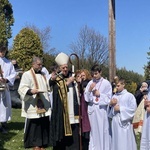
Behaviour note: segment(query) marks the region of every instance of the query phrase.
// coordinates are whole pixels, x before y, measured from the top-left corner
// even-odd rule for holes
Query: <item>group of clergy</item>
[[[133,120],[137,107],[135,96],[125,89],[125,80],[122,78],[118,78],[115,84],[116,91],[113,94],[112,85],[108,80],[102,77],[102,68],[98,65],[94,65],[91,69],[92,78],[87,83],[82,94],[84,100],[87,107],[87,114],[90,127],[88,128],[89,134],[89,141],[84,148],[81,138],[80,138],[84,133],[81,128],[85,125],[82,121],[83,117],[79,108],[83,108],[80,103],[81,96],[79,90],[79,85],[73,72],[69,70],[68,61],[69,63],[69,56],[61,52],[56,56],[55,61],[59,67],[54,68],[51,74],[46,74],[47,69],[43,67],[42,59],[38,57],[34,56],[32,60],[32,65],[31,69],[23,73],[18,90],[22,101],[22,109],[21,116],[25,118],[24,141],[24,148],[33,148],[33,150],[44,150],[49,146],[53,146],[54,150],[96,150],[136,150],[137,148],[135,134],[133,128]],[[0,131],[6,134],[5,123],[11,119],[11,100],[9,90],[9,85],[12,85],[15,80],[16,74],[15,70],[11,62],[5,58],[6,49],[1,47],[0,50],[0,67],[1,65],[0,74],[1,76],[0,81],[0,123],[1,121]],[[150,121],[149,103],[147,102],[144,106],[146,111],[142,133],[140,150],[150,150],[150,129],[149,131]],[[150,101],[150,94],[148,93],[146,99]]]

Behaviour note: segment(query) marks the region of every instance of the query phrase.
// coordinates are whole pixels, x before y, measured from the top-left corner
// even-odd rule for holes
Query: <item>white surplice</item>
[[[49,86],[48,82],[43,74],[35,74],[35,72],[33,77],[32,73],[30,72],[34,69],[32,67],[32,69],[27,71],[23,73],[18,90],[18,92],[20,95],[22,102],[22,110],[21,115],[22,117],[26,117],[30,119],[34,118],[38,118],[46,116],[50,116],[51,114],[50,101],[48,93],[49,87]],[[41,114],[37,113],[37,103],[38,95],[40,96],[40,100],[41,99],[44,106],[44,108],[46,111],[46,112]],[[35,80],[34,82],[34,75],[35,76],[37,84],[40,92],[41,91],[42,92],[38,94],[28,95],[27,92],[30,89],[34,89],[38,88],[36,86]]]
[[[0,122],[6,122],[10,120],[11,118],[11,100],[9,88],[9,85],[13,86],[15,80],[16,74],[16,72],[12,63],[10,62],[12,61],[10,61],[4,57],[5,58],[0,58],[0,62],[1,68],[3,72],[3,78],[5,78],[10,82],[6,83],[6,87],[7,87],[4,91],[0,91]]]
[[[137,107],[136,102],[136,100],[133,94],[129,93],[125,88],[122,92],[114,94],[112,98],[116,98],[118,100],[118,104],[120,108],[120,110],[119,112],[115,112],[114,109],[114,107],[111,107],[109,115],[112,119],[112,150],[135,150],[137,149],[135,137],[133,129],[132,120],[135,113]]]
[[[140,150],[150,150],[150,113],[146,111],[145,113],[143,125],[142,133],[140,146]],[[150,89],[149,87],[148,99],[150,102]]]
[[[101,78],[97,83],[94,89],[92,90],[96,89],[99,90],[100,94],[100,96],[96,102],[96,96],[93,96],[93,92],[89,92],[89,88],[90,86],[93,82],[93,80],[90,81],[87,86],[85,90],[84,97],[85,95],[85,101],[88,102],[88,112],[91,128],[90,135],[89,150],[109,150],[111,149],[110,144],[110,135],[109,122],[107,114],[107,107],[110,101],[112,94],[112,89],[111,85],[109,81],[101,77]]]

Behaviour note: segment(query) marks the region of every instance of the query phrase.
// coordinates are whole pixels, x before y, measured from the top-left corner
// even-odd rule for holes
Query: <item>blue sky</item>
[[[10,40],[10,46],[13,39],[26,24],[33,24],[42,29],[48,26],[51,28],[51,37],[50,43],[51,47],[55,47],[59,51],[66,52],[70,52],[69,46],[72,42],[77,40],[79,32],[82,27],[86,25],[91,28],[100,33],[108,39],[108,0],[19,0],[8,0],[12,5],[14,13],[15,22],[12,28],[13,36]],[[149,8],[150,4],[150,0],[116,0],[116,64],[119,69],[124,67],[128,70],[133,70],[133,71],[143,75],[144,73],[143,66],[147,64],[147,52],[149,51],[150,43],[150,10]]]

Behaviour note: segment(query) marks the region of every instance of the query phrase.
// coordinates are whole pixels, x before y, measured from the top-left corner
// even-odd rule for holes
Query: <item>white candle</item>
[[[72,65],[72,73],[74,73],[74,65]]]

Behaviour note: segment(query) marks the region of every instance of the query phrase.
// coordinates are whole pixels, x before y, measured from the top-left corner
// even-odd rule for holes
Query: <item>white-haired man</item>
[[[50,127],[51,125],[50,140],[54,150],[78,150],[79,148],[79,96],[77,90],[77,84],[75,81],[75,77],[72,76],[72,72],[69,71],[68,67],[68,63],[69,57],[64,53],[59,53],[55,59],[55,60],[59,67],[60,72],[58,73],[53,73],[51,74],[50,85],[52,86],[53,90],[53,108],[51,118],[51,122]]]

